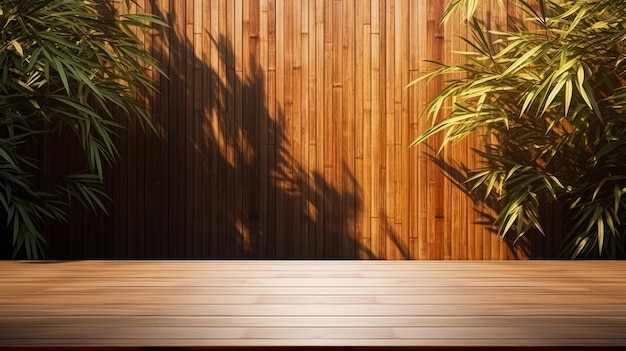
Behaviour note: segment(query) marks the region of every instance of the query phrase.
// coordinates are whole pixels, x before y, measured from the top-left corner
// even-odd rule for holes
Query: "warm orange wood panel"
[[[406,350],[546,350],[618,350],[626,346],[626,263],[614,261],[563,262],[559,261],[453,262],[377,261],[86,261],[64,262],[0,262],[0,350],[101,349],[143,350],[153,347],[231,350],[258,347],[339,347],[343,350],[364,348],[385,350],[402,346]]]
[[[120,130],[120,163],[107,173],[110,215],[95,216],[74,207],[71,212],[71,224],[50,226],[51,255],[58,258],[298,258],[455,259],[502,259],[552,256],[558,249],[552,239],[536,238],[529,250],[509,248],[484,225],[495,203],[473,202],[457,185],[460,166],[477,167],[477,160],[469,148],[480,147],[479,136],[460,143],[436,156],[437,139],[411,149],[407,146],[428,125],[422,115],[427,102],[444,84],[442,80],[405,89],[406,84],[431,69],[426,60],[459,60],[452,50],[465,49],[459,37],[468,34],[459,14],[444,26],[439,22],[446,1],[369,0],[141,0],[131,11],[147,11],[162,17],[171,25],[145,36],[145,46],[160,60],[169,78],[159,78],[160,94],[142,97],[153,118],[157,135],[122,120],[127,129]],[[485,1],[479,13],[490,17],[491,25],[506,24],[508,14],[518,13],[511,4],[501,10],[495,1]],[[54,151],[50,155],[43,171],[52,174],[72,165],[55,165]],[[70,144],[58,153],[75,152]],[[560,229],[555,220],[551,225],[556,233]]]

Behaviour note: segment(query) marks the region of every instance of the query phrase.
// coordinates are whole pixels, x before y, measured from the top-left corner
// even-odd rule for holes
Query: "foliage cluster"
[[[541,215],[546,204],[555,203],[562,208],[561,220],[567,234],[563,242],[562,255],[569,258],[592,257],[616,258],[625,256],[626,216],[626,2],[606,0],[554,1],[550,0],[516,1],[523,9],[525,19],[502,31],[488,30],[471,15],[478,5],[479,0],[454,0],[448,6],[447,14],[464,7],[468,7],[472,38],[465,39],[471,51],[463,53],[467,63],[455,65],[440,64],[440,68],[419,80],[456,74],[429,104],[427,112],[434,124],[414,142],[419,144],[440,131],[444,134],[442,147],[477,131],[492,134],[497,141],[477,151],[484,162],[482,167],[473,171],[468,180],[471,189],[496,198],[500,206],[495,223],[500,235],[519,238],[533,230],[550,236],[555,233],[544,232]],[[447,104],[451,105],[450,112],[438,120]]]
[[[137,101],[137,92],[156,89],[147,70],[159,68],[149,54],[142,50],[141,42],[136,34],[162,22],[153,16],[131,14],[110,18],[103,12],[108,5],[89,0],[2,0],[0,4],[0,238],[5,246],[12,247],[13,255],[24,254],[30,258],[41,258],[45,253],[46,245],[42,227],[46,219],[65,220],[70,199],[75,199],[90,209],[106,211],[103,201],[106,197],[102,187],[104,167],[113,163],[117,155],[114,140],[119,114],[134,118],[145,124],[150,122],[144,106]],[[43,135],[48,135],[52,138],[75,137],[83,150],[86,167],[44,186],[39,171],[43,160],[34,158],[25,151],[27,145]],[[132,6],[131,1],[127,0],[123,6]]]

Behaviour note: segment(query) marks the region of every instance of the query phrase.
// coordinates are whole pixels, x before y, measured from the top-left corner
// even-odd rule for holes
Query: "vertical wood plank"
[[[228,231],[232,229],[229,227],[230,213],[230,201],[228,201],[228,194],[232,194],[229,188],[227,179],[233,176],[227,171],[230,166],[229,150],[228,117],[227,113],[228,109],[227,103],[230,86],[227,78],[228,58],[227,21],[228,23],[227,8],[228,0],[219,0],[218,7],[219,25],[216,39],[219,54],[218,59],[217,76],[218,98],[217,103],[219,128],[218,129],[218,171],[219,206],[218,217],[218,240],[217,253],[218,257],[222,258],[228,255],[227,251]]]
[[[384,215],[384,191],[381,185],[381,174],[384,170],[383,160],[381,156],[381,151],[385,145],[381,143],[381,135],[384,136],[384,132],[381,128],[380,83],[380,78],[385,75],[381,72],[381,50],[384,54],[383,42],[381,32],[384,27],[384,21],[381,26],[381,18],[384,19],[384,1],[371,0],[371,33],[370,37],[371,57],[370,69],[371,95],[371,128],[371,138],[370,142],[371,158],[371,165],[370,169],[371,179],[371,195],[368,200],[371,204],[371,249],[375,258],[380,259],[385,259],[385,237],[383,232],[381,232],[381,216]]]
[[[428,234],[431,227],[429,225],[428,209],[431,205],[428,200],[429,196],[428,169],[428,160],[427,153],[431,151],[428,148],[428,144],[422,144],[417,147],[418,158],[417,171],[417,176],[418,180],[416,189],[414,190],[418,199],[416,211],[417,213],[417,232],[419,243],[419,250],[418,259],[428,259]],[[419,118],[418,129],[418,134],[425,130],[428,125],[425,114],[427,97],[427,93],[431,86],[426,86],[423,83],[415,88],[417,91],[417,112],[423,117]],[[422,42],[416,43],[415,50],[419,53],[416,55],[418,71],[420,75],[428,73],[428,68],[426,61],[429,57],[429,46]],[[430,35],[428,31],[428,20],[424,20],[424,16],[429,10],[427,3],[419,1],[417,7],[418,31],[419,37],[427,37]]]
[[[277,179],[276,194],[276,204],[274,216],[276,217],[276,258],[285,258],[287,253],[287,242],[286,237],[288,233],[287,221],[291,218],[285,218],[284,214],[288,205],[283,191],[288,187],[286,176],[286,164],[283,158],[284,154],[285,132],[285,71],[285,0],[276,0],[276,90],[276,111],[275,120],[276,124],[275,131],[275,150]]]
[[[398,42],[400,57],[398,80],[399,102],[396,103],[397,108],[399,104],[400,122],[397,125],[397,135],[396,148],[399,148],[398,153],[399,160],[398,171],[399,180],[398,183],[398,196],[396,200],[396,207],[399,213],[397,217],[401,226],[399,233],[402,245],[402,249],[400,259],[408,259],[411,257],[409,241],[410,235],[409,227],[410,219],[410,209],[409,202],[411,198],[410,193],[410,173],[409,169],[410,165],[410,152],[409,148],[411,131],[409,125],[410,121],[409,117],[410,113],[409,90],[404,87],[409,83],[410,65],[409,61],[411,37],[410,32],[410,21],[411,17],[410,8],[410,0],[403,0],[398,8],[395,15],[400,18]]]
[[[209,89],[210,98],[209,105],[209,118],[210,124],[207,131],[210,144],[210,151],[209,155],[210,165],[210,183],[208,192],[210,211],[210,253],[209,257],[219,257],[221,222],[223,216],[220,215],[221,208],[220,187],[220,182],[221,178],[220,165],[221,140],[220,131],[221,126],[220,117],[220,96],[219,85],[220,79],[219,75],[220,59],[219,34],[220,27],[219,20],[219,0],[210,0],[210,31],[209,35],[210,45],[210,63],[208,67],[209,81],[210,88]]]
[[[301,40],[302,62],[301,85],[302,103],[301,107],[302,145],[301,177],[302,235],[301,249],[303,257],[308,258],[316,257],[316,239],[319,221],[319,207],[317,191],[316,176],[319,172],[318,163],[318,158],[316,90],[316,16],[315,1],[301,0],[300,6],[301,28]]]
[[[235,248],[237,237],[237,202],[238,188],[236,173],[238,165],[237,148],[237,125],[235,105],[235,97],[237,93],[235,48],[237,39],[236,35],[235,10],[236,5],[235,1],[226,1],[226,19],[225,17],[226,27],[224,48],[225,54],[224,62],[225,68],[223,79],[225,86],[225,93],[226,148],[226,189],[225,193],[226,203],[226,243],[225,254],[227,258],[236,258]]]
[[[357,194],[356,181],[355,121],[356,117],[355,108],[355,72],[356,67],[355,56],[355,36],[356,20],[355,5],[353,1],[345,0],[342,3],[342,59],[343,63],[342,80],[342,128],[342,150],[343,156],[341,164],[342,179],[341,192],[343,226],[341,231],[342,235],[342,258],[355,258],[358,240],[355,234],[356,220],[356,212],[360,206],[360,199]]]
[[[269,162],[267,150],[269,147],[269,122],[270,120],[268,100],[268,80],[267,73],[269,69],[269,0],[259,0],[259,59],[258,67],[254,77],[260,80],[259,87],[259,109],[258,113],[259,117],[259,150],[256,150],[259,162],[259,200],[257,209],[259,218],[259,229],[257,233],[258,251],[258,257],[268,257],[268,218],[270,210],[269,199],[270,186],[269,171]]]
[[[355,183],[353,189],[356,199],[355,206],[358,205],[355,211],[353,238],[356,258],[362,259],[367,258],[367,248],[363,246],[363,241],[365,229],[365,222],[363,194],[363,183],[365,146],[364,137],[365,122],[364,95],[364,84],[366,74],[364,70],[365,52],[364,43],[365,21],[365,10],[363,4],[357,4],[354,7],[355,14],[354,19],[355,60],[354,65],[354,92],[353,96],[354,106],[354,134],[355,160],[354,175]]]
[[[298,171],[301,140],[299,126],[299,104],[301,71],[297,61],[300,60],[300,53],[298,49],[299,35],[298,21],[300,17],[295,15],[296,1],[286,1],[285,6],[285,73],[284,128],[285,134],[284,153],[287,187],[283,190],[287,205],[282,216],[287,223],[286,240],[287,245],[286,250],[288,258],[299,257],[301,232],[300,231],[300,212]]]
[[[308,23],[309,15],[307,1],[297,0],[294,4],[294,32],[298,34],[294,47],[295,55],[294,62],[294,84],[297,84],[297,93],[294,100],[294,112],[297,123],[296,135],[300,143],[296,149],[299,153],[295,158],[294,163],[296,167],[296,179],[298,183],[298,206],[299,228],[298,232],[299,242],[297,257],[309,258],[309,205],[310,201],[309,194],[309,181],[308,176],[311,171],[310,167],[309,152],[310,145],[309,138],[309,71],[310,63],[308,55],[309,47],[309,27]]]
[[[242,6],[242,66],[241,78],[242,83],[241,106],[241,131],[239,135],[241,145],[242,163],[242,189],[241,238],[240,242],[241,248],[241,256],[247,258],[254,257],[256,243],[252,236],[255,225],[253,205],[255,201],[257,185],[255,179],[255,171],[256,165],[255,152],[256,146],[255,142],[257,129],[254,125],[256,119],[252,117],[257,114],[256,81],[253,71],[252,58],[258,56],[256,49],[256,40],[258,36],[255,32],[254,21],[258,18],[258,14],[252,20],[251,12],[255,5],[249,0],[244,0]]]
[[[428,259],[443,259],[444,229],[444,221],[445,217],[443,200],[444,192],[444,187],[443,176],[441,172],[433,162],[429,162],[427,171],[428,203],[427,215],[428,221],[427,227]],[[443,12],[443,4],[440,2],[431,2],[428,6],[427,29],[427,38],[428,55],[430,59],[437,62],[441,62],[443,58],[443,40],[444,38],[440,21]],[[432,84],[432,90],[428,90],[428,99],[432,98],[436,92],[443,88],[443,82],[441,77],[437,77]],[[441,136],[436,134],[431,140],[429,146],[437,150],[441,142]],[[432,152],[430,156],[437,157]]]
[[[385,238],[386,251],[385,255],[387,259],[396,259],[398,255],[398,245],[394,228],[396,213],[395,203],[396,195],[396,179],[397,175],[395,165],[397,164],[395,148],[396,117],[395,110],[396,86],[396,57],[398,56],[396,44],[397,34],[396,29],[396,0],[387,0],[385,4],[384,16],[385,18],[385,57],[384,74],[381,74],[384,80],[381,84],[383,99],[383,120],[385,131],[384,144],[385,151],[384,170],[384,193],[385,209],[382,218],[384,225],[383,229]]]
[[[245,147],[245,131],[243,128],[243,88],[244,84],[243,79],[243,60],[244,52],[243,50],[245,38],[243,32],[243,0],[235,0],[233,6],[233,17],[228,17],[233,19],[233,27],[232,46],[234,47],[233,58],[233,71],[230,78],[234,87],[232,95],[232,114],[234,123],[231,129],[233,141],[234,169],[234,201],[233,226],[232,233],[233,257],[240,258],[243,256],[243,252],[247,238],[246,222],[244,216],[243,200],[244,194],[243,174],[247,171],[244,162],[243,151]]]
[[[329,174],[330,189],[329,190],[332,200],[330,213],[331,219],[331,231],[329,234],[331,245],[330,249],[328,253],[330,257],[341,258],[343,247],[343,226],[344,220],[342,212],[342,205],[343,191],[342,186],[343,160],[342,156],[343,152],[344,144],[342,127],[345,116],[342,115],[344,101],[343,100],[343,72],[345,63],[343,60],[343,34],[342,30],[343,22],[343,0],[333,0],[331,4],[332,34],[330,39],[332,43],[331,56],[330,60],[332,65],[331,79],[329,89],[329,98],[332,102],[331,113],[334,117],[329,124],[329,140],[330,150],[328,164],[330,165]]]
[[[319,1],[314,1],[315,11],[315,67],[315,111],[316,117],[315,121],[316,139],[316,171],[314,175],[316,193],[317,213],[317,221],[315,237],[315,258],[322,258],[324,255],[326,222],[325,213],[325,199],[324,195],[325,187],[324,181],[325,169],[325,122],[326,107],[324,95],[324,86],[326,74],[325,64],[326,48],[325,42],[326,38],[325,28],[326,10],[325,2]]]
[[[268,164],[268,192],[269,194],[268,205],[267,248],[267,253],[269,257],[276,257],[277,249],[277,218],[274,211],[277,207],[276,190],[278,186],[277,178],[275,172],[277,166],[276,159],[276,136],[277,132],[276,128],[278,117],[276,91],[276,75],[277,41],[276,24],[277,20],[276,13],[276,0],[267,0],[268,8],[268,55],[267,92],[268,128],[268,142],[267,146]]]
[[[213,105],[212,82],[213,78],[211,69],[212,51],[213,47],[211,33],[213,22],[211,7],[212,1],[202,1],[200,9],[202,13],[203,20],[199,29],[202,42],[202,60],[200,76],[202,77],[201,87],[202,91],[202,99],[199,113],[201,119],[199,127],[201,128],[200,135],[201,151],[198,156],[201,169],[200,190],[200,224],[201,248],[199,252],[199,258],[211,257],[211,251],[213,243],[212,238],[213,238],[211,224],[212,219],[211,214],[214,209],[212,206],[212,198],[216,197],[212,190],[212,169],[211,158],[213,158],[213,150],[211,137],[212,133],[211,125],[212,121],[212,103]]]
[[[423,146],[419,145],[409,149],[409,154],[408,167],[409,171],[408,194],[408,202],[404,204],[408,209],[410,216],[408,224],[409,229],[410,253],[410,259],[419,259],[422,257],[421,248],[425,246],[422,242],[424,236],[420,229],[424,227],[421,224],[422,217],[420,214],[426,210],[420,207],[421,198],[420,183],[421,176],[423,172],[419,172],[422,166],[421,162]],[[422,112],[419,93],[422,89],[423,83],[407,89],[408,94],[409,114],[409,142],[412,142],[419,135]],[[409,55],[408,59],[409,73],[409,77],[411,82],[419,78],[420,74],[420,62],[421,46],[418,40],[409,40]],[[421,37],[420,26],[425,21],[420,21],[420,6],[423,6],[423,2],[415,2],[411,1],[408,9],[409,17],[409,32],[407,36],[412,39]]]
[[[333,58],[332,54],[333,44],[333,36],[334,30],[332,13],[333,7],[333,1],[323,1],[324,20],[323,57],[323,64],[324,68],[323,77],[322,90],[324,106],[323,143],[323,177],[321,180],[324,196],[324,205],[323,256],[331,256],[333,251],[333,237],[335,214],[332,207],[333,203],[332,198],[329,193],[332,188],[333,184],[328,181],[332,181],[333,171],[333,141],[334,129],[333,131],[334,118],[330,118],[333,114],[333,101],[332,97],[333,79]]]
[[[182,34],[183,60],[180,67],[182,75],[184,96],[182,100],[184,104],[181,109],[184,123],[181,129],[180,139],[184,152],[182,156],[184,160],[183,175],[183,190],[180,195],[182,198],[182,212],[181,216],[182,224],[179,231],[185,237],[185,241],[181,244],[179,256],[184,257],[192,257],[193,253],[194,236],[193,227],[193,209],[194,205],[193,201],[194,185],[193,177],[194,167],[194,148],[195,144],[194,125],[194,80],[195,43],[194,40],[194,0],[186,0],[184,10],[184,25]]]
[[[114,255],[118,255],[122,257],[128,256],[128,243],[129,199],[129,183],[128,179],[129,173],[129,154],[131,146],[128,141],[130,132],[128,126],[130,120],[125,120],[122,125],[126,127],[119,131],[120,138],[118,139],[121,145],[117,148],[120,150],[120,162],[113,173],[116,174],[115,178],[107,180],[113,190],[112,195],[112,201],[116,201],[110,216],[116,219],[112,220],[116,225],[113,226],[116,249]],[[164,68],[169,71],[169,66],[164,64]],[[68,257],[78,254],[77,251]],[[168,109],[165,113],[169,116]],[[74,240],[67,240],[70,243]],[[169,51],[167,55],[169,59]],[[50,245],[54,245],[53,241]]]
[[[193,235],[192,249],[187,253],[188,257],[201,258],[203,244],[202,231],[202,215],[203,211],[202,190],[203,169],[202,163],[206,152],[202,138],[203,110],[203,99],[204,101],[202,76],[204,63],[203,52],[203,13],[202,0],[193,0],[193,74],[194,78],[193,85],[193,101],[191,105],[193,109],[192,126],[193,130],[192,157],[193,158],[192,165],[192,207],[188,210],[192,215],[189,231],[192,231]]]
[[[314,175],[317,170],[315,166],[316,159],[315,148],[315,113],[314,108],[315,84],[314,55],[315,49],[314,45],[315,41],[315,9],[309,0],[302,0],[300,5],[302,42],[302,118],[303,160],[301,179],[302,193],[302,205],[303,224],[302,249],[303,257],[312,258],[315,254],[315,227],[317,203],[314,188]]]

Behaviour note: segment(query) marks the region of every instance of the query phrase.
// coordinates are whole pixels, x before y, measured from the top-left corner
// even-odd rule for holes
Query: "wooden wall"
[[[463,49],[459,37],[468,31],[458,16],[442,27],[440,20],[446,1],[434,0],[138,0],[143,10],[163,17],[170,25],[142,38],[146,46],[162,63],[169,79],[160,79],[160,94],[144,97],[158,133],[146,132],[131,122],[120,134],[120,163],[106,175],[111,199],[109,215],[90,215],[74,207],[70,224],[50,226],[51,257],[70,258],[352,258],[397,259],[505,259],[550,256],[551,245],[539,242],[529,248],[511,248],[486,227],[493,203],[474,203],[444,173],[455,179],[461,166],[474,167],[478,164],[470,148],[480,146],[482,135],[458,144],[435,159],[428,145],[409,148],[409,144],[427,125],[421,113],[428,99],[444,86],[442,81],[405,89],[406,84],[430,69],[426,60],[452,61],[451,49]],[[516,9],[486,5],[480,12],[492,23],[506,25],[506,17]],[[430,146],[439,146],[435,137]]]

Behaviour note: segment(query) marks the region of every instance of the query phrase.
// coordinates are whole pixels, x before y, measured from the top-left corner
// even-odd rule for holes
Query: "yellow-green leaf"
[[[23,49],[22,47],[17,40],[11,40],[9,44],[14,48],[19,55],[23,57],[24,55]]]
[[[565,100],[564,113],[566,118],[568,116],[569,108],[571,104],[573,91],[573,85],[571,79],[567,79],[566,83],[565,84],[565,97],[564,95]]]

